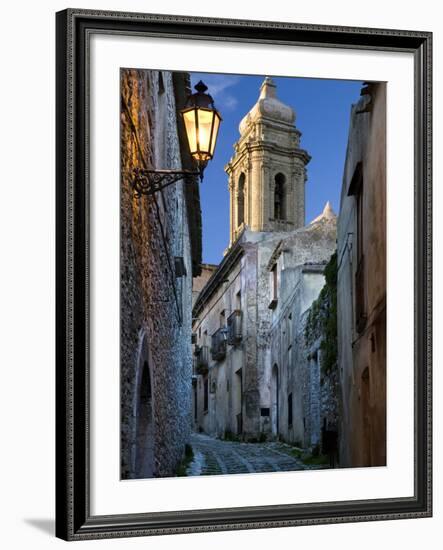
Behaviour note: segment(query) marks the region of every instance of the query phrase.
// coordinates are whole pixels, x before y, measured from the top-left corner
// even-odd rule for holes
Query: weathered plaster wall
[[[359,466],[382,465],[386,464],[386,84],[378,83],[370,86],[372,101],[368,102],[369,96],[365,96],[352,109],[347,152],[341,198],[341,205],[338,229],[338,346],[342,400],[342,417],[340,433],[340,463],[344,466]],[[356,197],[348,194],[355,170],[358,162],[362,162],[363,186],[363,228],[362,249],[364,257],[363,281],[366,322],[363,330],[357,330],[356,313],[357,231]]]
[[[247,336],[236,346],[227,345],[225,358],[218,360],[213,358],[210,352],[212,335],[221,327],[225,326],[228,317],[235,308],[245,311],[245,280],[241,275],[244,259],[240,256],[236,262],[223,272],[222,279],[203,310],[195,310],[193,326],[193,331],[196,336],[196,345],[194,349],[205,346],[208,350],[209,363],[207,374],[201,374],[196,376],[196,389],[193,406],[195,430],[222,437],[228,433],[237,434],[237,415],[242,413],[243,398],[241,394],[241,383],[240,378],[243,367],[243,351],[247,346],[246,342]],[[208,384],[208,408],[204,408],[204,396],[206,379]],[[246,321],[243,316],[242,327],[246,327]]]
[[[273,369],[278,369],[278,408],[273,407],[272,403],[277,398],[273,394],[272,369],[268,373],[269,379],[264,389],[271,405],[271,433],[289,442],[308,447],[314,447],[320,443],[320,432],[322,415],[320,354],[319,349],[322,337],[320,333],[306,340],[306,325],[311,304],[317,299],[324,284],[323,269],[335,250],[336,218],[327,206],[322,218],[295,232],[282,241],[280,245],[281,253],[276,260],[280,281],[280,292],[276,308],[271,312],[270,349],[270,363]],[[290,395],[292,395],[292,423],[290,419]],[[272,418],[273,413],[277,415],[277,419]]]

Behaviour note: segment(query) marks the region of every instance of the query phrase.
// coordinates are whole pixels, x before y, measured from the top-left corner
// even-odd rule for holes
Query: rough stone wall
[[[338,432],[340,416],[339,401],[340,392],[338,367],[337,369],[331,371],[321,378],[320,385],[321,420],[321,425],[329,430]]]
[[[369,92],[352,108],[347,153],[344,171],[338,229],[338,350],[340,370],[341,403],[340,446],[340,465],[349,467],[380,465],[386,465],[386,83],[375,83],[370,85]],[[366,322],[363,329],[358,330],[356,322],[356,281],[358,256],[357,200],[350,187],[359,162],[362,166],[363,184],[363,227],[362,250],[364,258],[363,281]]]
[[[177,128],[176,107],[172,74],[168,72],[123,69],[121,74],[121,269],[121,475],[123,479],[141,477],[146,470],[140,450],[141,442],[152,450],[152,475],[157,477],[174,475],[190,433],[191,387],[192,364],[191,345],[192,257],[188,218],[182,182],[168,188],[152,197],[135,198],[130,183],[132,168],[181,168],[181,159]],[[176,278],[174,267],[174,256],[183,257],[187,273],[186,277]],[[187,86],[186,74],[182,76],[182,86]],[[147,364],[150,373],[142,373]],[[150,401],[141,401],[148,393]]]
[[[306,409],[310,415],[306,424],[310,434],[310,447],[313,448],[317,446],[324,451],[331,452],[330,444],[324,439],[326,430],[336,439],[338,430],[339,412],[339,395],[337,352],[337,343],[336,284],[336,254],[334,254],[325,268],[325,283],[318,297],[312,304],[303,319],[303,334],[301,340],[306,360],[305,364],[308,370],[307,378],[310,390],[307,396]]]

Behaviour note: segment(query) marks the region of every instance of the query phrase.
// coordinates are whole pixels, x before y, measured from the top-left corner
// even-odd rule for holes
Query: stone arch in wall
[[[277,364],[274,364],[272,369],[271,378],[271,425],[272,435],[277,437],[279,432],[279,375],[278,368]]]
[[[245,219],[245,174],[242,172],[239,177],[237,191],[237,227],[239,227],[244,223]]]
[[[135,423],[134,478],[150,478],[155,476],[155,446],[154,413],[152,374],[152,362],[149,347],[147,334],[144,330],[140,337],[141,338],[137,360],[135,404],[134,409]]]
[[[274,182],[274,220],[285,220],[287,215],[286,178],[283,173],[280,172],[275,175]]]

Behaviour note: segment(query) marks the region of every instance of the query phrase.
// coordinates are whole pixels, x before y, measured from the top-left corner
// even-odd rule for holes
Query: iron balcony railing
[[[194,353],[195,357],[194,364],[194,369],[196,374],[204,375],[208,372],[209,362],[209,351],[208,346],[205,345],[201,346],[196,346]]]
[[[214,360],[219,361],[223,359],[226,354],[227,334],[227,330],[224,326],[215,332],[212,336],[211,343],[211,355]]]
[[[242,314],[241,310],[234,310],[228,318],[227,321],[227,343],[232,346],[234,346],[240,343],[242,339]]]

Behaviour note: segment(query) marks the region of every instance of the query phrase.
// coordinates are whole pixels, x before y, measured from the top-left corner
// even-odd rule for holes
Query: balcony
[[[228,318],[227,321],[227,343],[232,346],[236,346],[241,342],[242,338],[242,314],[241,310],[234,310]]]
[[[195,357],[194,364],[194,369],[196,374],[203,375],[207,374],[209,365],[209,350],[208,346],[202,345],[204,346],[196,346],[194,353]]]
[[[227,330],[224,326],[215,332],[212,336],[211,355],[213,359],[217,361],[221,361],[225,357],[226,353],[227,335]]]

